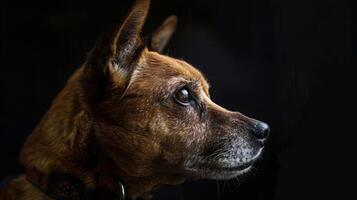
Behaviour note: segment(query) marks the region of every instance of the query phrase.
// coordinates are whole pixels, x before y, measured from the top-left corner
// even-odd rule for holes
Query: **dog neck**
[[[23,147],[20,158],[23,165],[30,171],[35,170],[40,173],[42,177],[50,177],[54,174],[63,174],[80,181],[84,190],[93,190],[97,188],[104,188],[109,192],[117,193],[120,188],[118,185],[118,180],[123,182],[128,197],[133,198],[141,197],[146,198],[151,196],[146,194],[161,183],[166,181],[158,176],[134,177],[127,174],[113,161],[102,153],[99,146],[96,145],[91,122],[92,120],[88,114],[87,110],[87,106],[81,99],[80,86],[79,82],[83,80],[84,66],[74,73],[67,83],[65,87],[56,98],[47,112],[33,132],[27,139]]]
[[[42,174],[42,173],[34,169],[26,171],[26,178],[32,185],[36,187],[48,196],[48,197],[60,200],[85,200],[106,199],[125,200],[125,190],[123,184],[118,180],[118,191],[114,192],[110,191],[105,188],[96,188],[92,189],[90,188],[86,188],[81,181],[77,178],[70,175],[62,174],[57,174],[53,173],[49,175]]]

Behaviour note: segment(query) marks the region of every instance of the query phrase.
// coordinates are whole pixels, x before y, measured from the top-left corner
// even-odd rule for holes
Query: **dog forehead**
[[[209,86],[205,78],[200,71],[192,66],[188,63],[182,60],[159,54],[148,50],[145,54],[145,61],[144,68],[151,72],[156,73],[157,78],[169,80],[175,80],[182,79],[190,81],[198,81],[204,91],[208,94]]]

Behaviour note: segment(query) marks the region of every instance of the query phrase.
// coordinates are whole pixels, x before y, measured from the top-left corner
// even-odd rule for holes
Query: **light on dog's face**
[[[130,167],[130,173],[139,173],[148,175],[154,171],[162,173],[180,173],[186,177],[217,179],[230,179],[248,171],[254,162],[260,155],[263,149],[263,144],[270,129],[266,124],[247,117],[237,112],[228,111],[211,101],[208,90],[208,85],[201,73],[185,62],[151,52],[145,51],[142,58],[132,76],[128,87],[123,97],[114,97],[107,101],[109,110],[105,109],[105,118],[115,126],[107,132],[103,132],[104,144],[108,150],[111,146],[110,154],[117,159],[118,164],[127,163],[136,168]],[[121,141],[127,141],[124,146]],[[117,140],[121,145],[116,144]]]
[[[143,88],[143,83],[147,80],[156,80],[154,84],[146,85],[146,91],[152,92],[152,102],[156,102],[150,112],[156,120],[151,127],[156,130],[151,131],[155,137],[160,138],[160,146],[164,159],[167,159],[169,163],[181,165],[181,168],[186,175],[203,178],[218,179],[229,179],[248,171],[251,167],[254,161],[261,155],[264,143],[269,131],[268,125],[262,122],[247,117],[237,112],[232,112],[223,108],[211,101],[208,91],[208,85],[202,75],[198,71],[188,64],[182,61],[156,54],[149,54],[151,59],[145,60],[150,64],[145,69],[139,69],[135,76],[135,80],[141,83],[140,87],[136,87],[134,82],[132,90]],[[155,63],[154,67],[149,63]],[[175,169],[180,168],[176,166]]]
[[[246,172],[251,168],[253,163],[261,154],[263,149],[263,145],[269,131],[269,127],[264,123],[247,117],[237,112],[232,112],[225,109],[212,102],[203,91],[196,91],[201,93],[200,98],[196,99],[205,114],[198,113],[201,117],[200,122],[196,122],[202,127],[198,128],[196,134],[202,134],[201,138],[197,137],[193,137],[197,141],[193,141],[191,148],[197,150],[186,158],[185,165],[186,170],[194,176],[212,179],[230,179]],[[198,133],[201,129],[205,130],[202,133]]]
[[[262,152],[264,139],[257,139],[253,132],[253,124],[249,121],[250,119],[238,113],[225,112],[217,110],[213,108],[208,111],[209,121],[209,131],[204,143],[200,145],[200,149],[199,153],[189,158],[186,163],[189,171],[192,171],[196,175],[211,179],[229,179],[242,174],[250,170],[254,162],[258,159]],[[222,123],[216,123],[217,121]]]

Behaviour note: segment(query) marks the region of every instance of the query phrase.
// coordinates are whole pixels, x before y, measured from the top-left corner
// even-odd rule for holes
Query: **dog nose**
[[[268,137],[270,130],[269,125],[263,122],[258,121],[260,122],[256,122],[251,129],[251,131],[255,138],[260,140],[264,140]]]

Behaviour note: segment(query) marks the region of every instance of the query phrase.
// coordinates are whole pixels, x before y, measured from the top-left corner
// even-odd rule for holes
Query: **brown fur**
[[[23,147],[20,158],[22,164],[28,169],[36,169],[44,174],[59,173],[69,174],[80,179],[87,188],[103,187],[114,192],[118,190],[117,181],[112,177],[119,177],[125,186],[127,195],[131,198],[149,198],[152,190],[162,184],[179,184],[189,178],[211,178],[220,172],[218,159],[206,161],[213,169],[209,174],[206,170],[195,172],[187,169],[202,164],[194,160],[222,150],[222,158],[230,158],[233,145],[232,140],[243,141],[241,146],[252,151],[241,150],[241,154],[232,156],[245,158],[256,154],[258,148],[247,132],[253,120],[238,113],[229,111],[213,103],[209,97],[209,86],[199,71],[184,61],[161,55],[153,51],[161,51],[171,36],[177,20],[172,17],[162,25],[154,35],[151,51],[144,47],[139,35],[145,20],[149,4],[148,0],[138,0],[126,19],[113,33],[94,48],[86,61],[70,78],[34,131],[27,139]],[[0,195],[1,199],[23,199],[44,200],[49,198],[28,182],[23,175],[9,183]],[[200,102],[200,106],[184,107],[176,104],[172,97],[176,90],[183,85],[190,88]],[[223,148],[224,143],[231,147]]]

